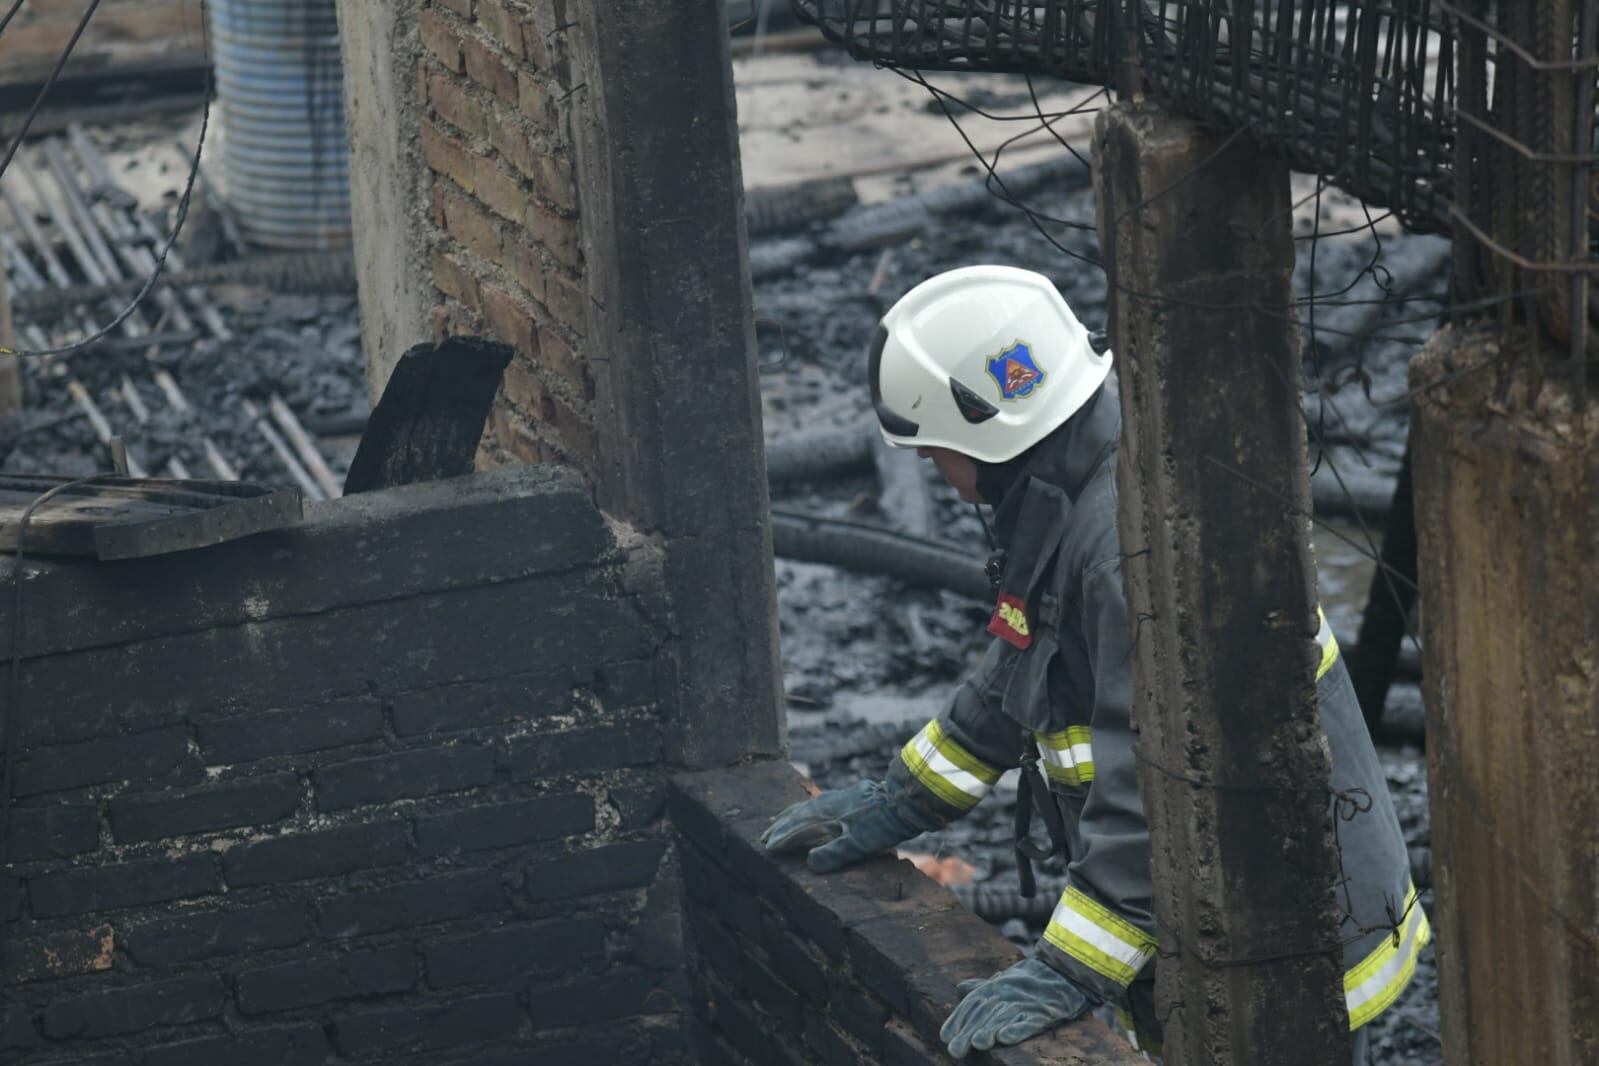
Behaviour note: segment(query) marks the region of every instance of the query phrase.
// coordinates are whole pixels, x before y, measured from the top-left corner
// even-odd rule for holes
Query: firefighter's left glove
[[[779,853],[806,850],[808,867],[819,873],[831,872],[941,826],[943,822],[920,808],[896,783],[863,780],[848,788],[828,791],[785,809],[760,837],[768,851]]]
[[[1053,1027],[1082,1016],[1097,998],[1038,958],[1021,961],[983,981],[977,982],[943,1024],[939,1034],[953,1058],[962,1058],[973,1048],[986,1051],[996,1046],[1018,1044]]]

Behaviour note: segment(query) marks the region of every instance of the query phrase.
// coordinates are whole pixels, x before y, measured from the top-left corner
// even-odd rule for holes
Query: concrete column
[[[1520,335],[1448,328],[1438,333],[1412,365],[1413,417],[1414,482],[1422,591],[1435,917],[1445,1055],[1450,1064],[1572,1066],[1599,1061],[1599,745],[1599,414],[1572,415],[1568,382],[1550,374],[1539,397],[1528,397],[1528,359],[1506,368]]]
[[[677,756],[687,766],[717,766],[754,754],[777,754],[784,743],[774,581],[740,169],[725,4],[639,0],[633,3],[572,5],[582,46],[574,49],[573,95],[583,94],[573,133],[589,287],[589,358],[597,384],[595,420],[599,443],[597,486],[602,507],[664,540],[667,584],[677,642],[678,699],[683,722]]]
[[[337,0],[350,157],[352,227],[359,283],[363,351],[371,397],[377,401],[399,356],[413,346],[433,339],[429,315],[435,301],[428,250],[429,181],[419,148],[417,68],[421,48],[418,29],[422,0],[391,0],[382,4],[363,0]]]
[[[1138,739],[1140,785],[1153,836],[1154,907],[1162,925],[1157,988],[1168,1066],[1270,1062],[1345,1066],[1350,1056],[1335,902],[1336,859],[1327,801],[1330,762],[1314,699],[1316,607],[1307,520],[1310,507],[1296,322],[1291,314],[1293,250],[1287,170],[1241,138],[1228,145],[1199,125],[1126,104],[1099,113],[1093,157],[1101,242],[1112,292],[1110,333],[1119,369],[1124,426],[1117,476],[1124,569],[1133,634],[1133,717]]]

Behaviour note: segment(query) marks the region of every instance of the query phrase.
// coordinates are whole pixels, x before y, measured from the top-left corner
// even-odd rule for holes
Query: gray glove
[[[940,1034],[952,1057],[961,1059],[973,1048],[986,1051],[998,1045],[1014,1045],[1084,1014],[1098,998],[1037,958],[1024,960],[984,980],[961,983],[961,990],[968,992],[941,1027]]]
[[[779,853],[808,850],[807,864],[818,873],[831,872],[940,826],[942,822],[916,805],[899,784],[866,780],[845,789],[829,791],[786,808],[760,837],[768,851]]]

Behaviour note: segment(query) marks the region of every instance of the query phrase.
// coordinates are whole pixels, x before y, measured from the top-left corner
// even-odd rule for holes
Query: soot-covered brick
[[[595,822],[594,800],[586,794],[572,793],[473,808],[417,819],[417,837],[421,854],[431,856],[451,851],[470,852],[548,841],[591,831]]]
[[[491,748],[475,745],[454,745],[363,759],[315,770],[312,776],[318,809],[330,811],[358,806],[391,802],[396,799],[422,797],[487,784],[494,776],[494,754]]]
[[[224,996],[221,980],[215,975],[197,975],[78,997],[53,1004],[43,1012],[41,1023],[44,1034],[55,1041],[75,1037],[103,1037],[138,1032],[154,1027],[179,1025],[220,1016],[223,1010]]]
[[[112,831],[118,842],[134,842],[172,838],[196,833],[276,822],[292,815],[300,803],[301,789],[298,777],[291,773],[282,773],[179,792],[142,793],[115,798],[108,804]]]
[[[332,958],[300,961],[239,973],[236,984],[239,1007],[242,1013],[255,1014],[312,1006],[339,999],[399,992],[411,989],[416,983],[416,953],[408,944],[375,950],[354,952]]]
[[[53,917],[177,900],[219,892],[223,885],[210,855],[198,854],[180,858],[108,865],[39,876],[29,881],[28,892],[34,917]]]
[[[184,964],[252,951],[292,946],[307,940],[308,924],[305,906],[299,903],[269,903],[256,907],[185,915],[168,920],[147,921],[133,925],[122,932],[122,941],[130,956],[140,965],[165,966]]]
[[[437,989],[469,984],[502,984],[515,978],[553,975],[572,976],[605,960],[606,929],[595,919],[565,919],[518,927],[504,927],[441,941],[424,948],[428,983]]]
[[[506,905],[501,873],[489,869],[407,883],[370,891],[353,893],[324,899],[320,904],[319,929],[323,937],[342,938],[366,935],[454,920],[501,909]]]
[[[235,887],[302,880],[382,867],[405,860],[409,851],[409,834],[405,825],[397,822],[383,822],[318,832],[296,833],[229,851],[224,857],[223,866],[229,885]]]

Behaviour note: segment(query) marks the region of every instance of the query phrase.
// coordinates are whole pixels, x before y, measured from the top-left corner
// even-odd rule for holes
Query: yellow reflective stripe
[[[904,746],[901,756],[907,768],[915,779],[944,802],[960,810],[970,809],[989,791],[1000,775],[1000,771],[976,758],[945,733],[935,718]]]
[[[1096,972],[1124,986],[1131,983],[1155,952],[1156,941],[1152,937],[1074,887],[1068,887],[1056,907],[1044,934],[1046,941]]]
[[[1412,885],[1407,894],[1404,918],[1395,935],[1386,936],[1381,943],[1344,977],[1344,989],[1351,1030],[1357,1029],[1368,1023],[1394,1002],[1412,978],[1421,949],[1430,941],[1430,926]]]
[[[1321,650],[1321,657],[1316,676],[1317,682],[1330,670],[1339,657],[1339,649],[1337,641],[1323,610],[1318,606],[1318,613],[1320,624],[1316,638]]]
[[[1077,725],[1058,732],[1034,734],[1046,772],[1050,779],[1074,787],[1087,786],[1094,778],[1090,727]]]

